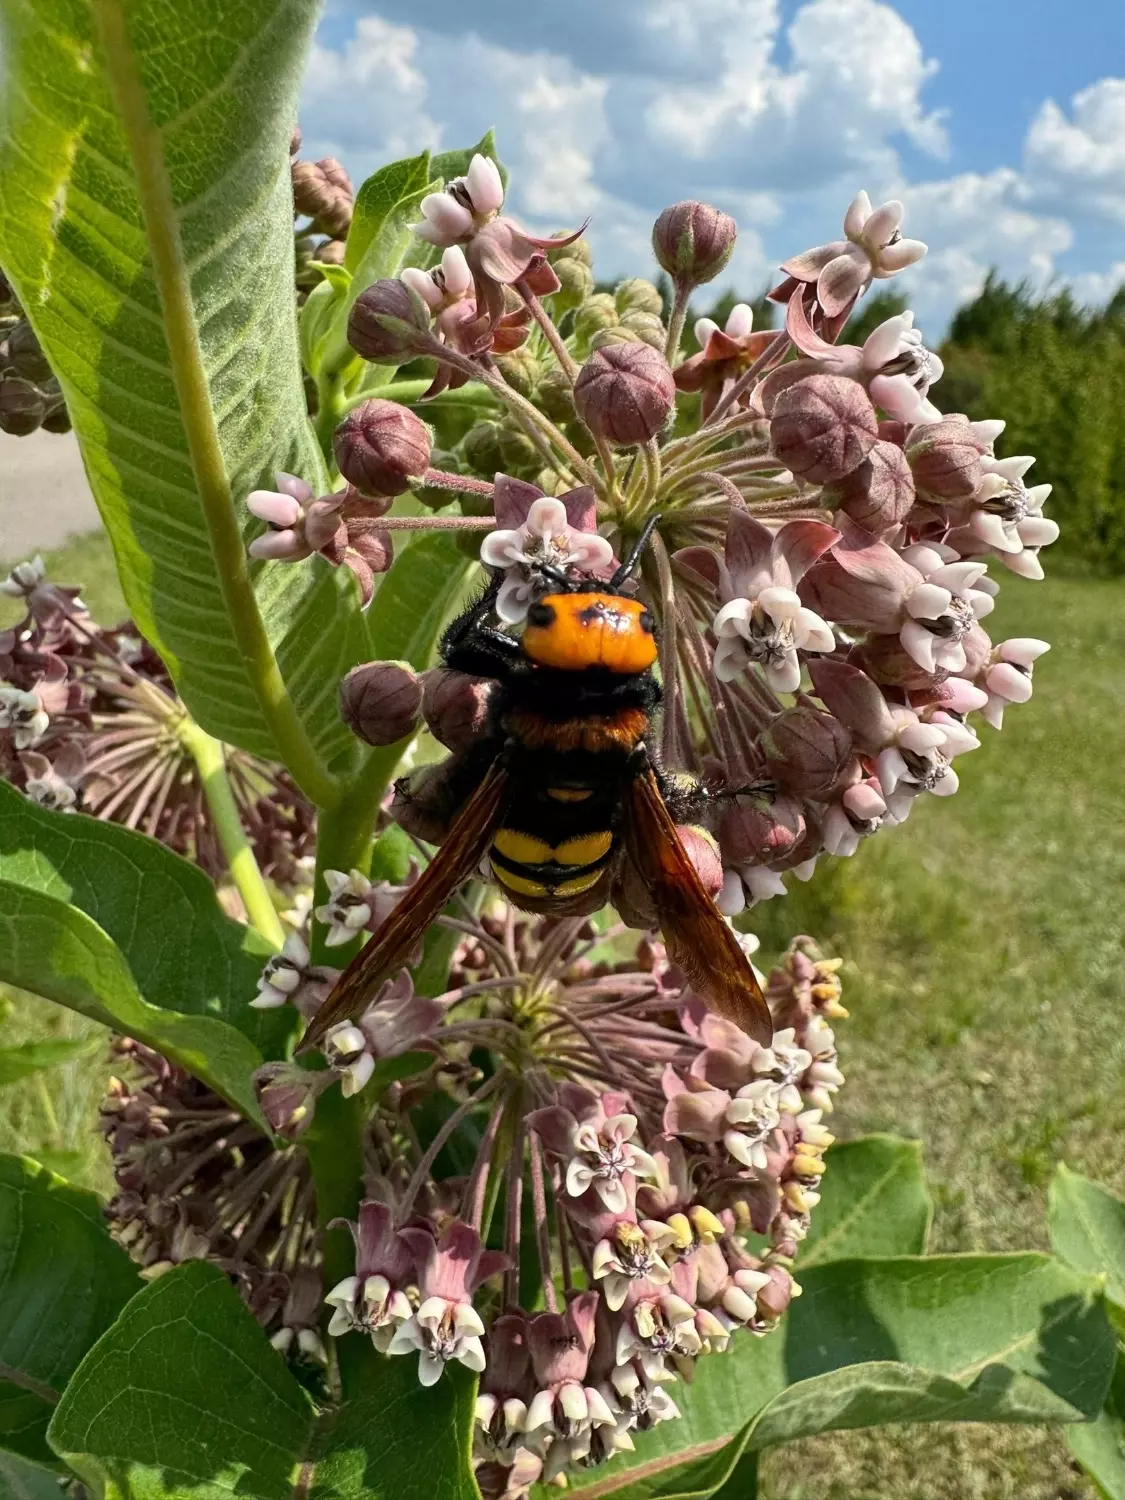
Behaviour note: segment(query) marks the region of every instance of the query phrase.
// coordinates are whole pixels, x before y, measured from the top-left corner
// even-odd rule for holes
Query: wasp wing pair
[[[670,958],[709,1007],[767,1046],[772,1038],[772,1021],[762,991],[747,957],[702,884],[682,844],[651,765],[647,765],[627,785],[624,808],[626,849],[652,894]],[[459,888],[477,873],[503,812],[509,774],[498,759],[455,820],[434,859],[342,975],[310,1023],[300,1051],[319,1046],[332,1027],[360,1015],[378,985],[404,965],[421,935]]]

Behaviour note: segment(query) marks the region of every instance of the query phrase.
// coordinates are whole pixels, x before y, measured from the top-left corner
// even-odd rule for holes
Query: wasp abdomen
[[[592,889],[601,877],[613,848],[614,836],[609,829],[582,832],[553,845],[529,833],[507,827],[499,829],[493,839],[490,861],[493,877],[513,895],[537,898],[579,896]]]

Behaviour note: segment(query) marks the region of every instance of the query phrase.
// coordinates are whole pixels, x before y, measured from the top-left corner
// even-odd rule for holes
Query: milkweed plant
[[[1097,1266],[1072,1250],[1087,1183],[1069,1176],[1051,1200],[1059,1255],[926,1255],[929,1205],[916,1144],[881,1135],[836,1143],[832,1117],[843,1087],[841,959],[798,933],[781,953],[757,952],[753,909],[908,819],[920,798],[952,796],[982,740],[1029,698],[1045,640],[995,637],[988,620],[1005,574],[1036,581],[1057,531],[1030,456],[1002,454],[1002,422],[939,408],[942,365],[907,310],[852,341],[849,323],[871,288],[924,261],[899,204],[855,194],[835,237],[784,260],[763,314],[737,302],[721,324],[698,314],[731,258],[738,227],[720,208],[678,201],[655,218],[651,261],[614,285],[598,279],[584,225],[535,233],[513,216],[495,143],[389,163],[354,190],[339,162],[301,160],[294,102],[314,7],[219,0],[172,21],[163,0],[3,3],[0,236],[7,314],[0,396],[12,432],[73,423],[133,618],[108,629],[33,557],[0,582],[13,622],[0,636],[0,978],[105,1023],[114,1066],[99,1117],[117,1188],[104,1205],[25,1157],[0,1162],[0,1365],[14,1404],[0,1439],[15,1461],[93,1495],[524,1496],[542,1484],[640,1496],[756,1493],[758,1455],[811,1432],[910,1420],[1098,1422],[1115,1357]],[[665,951],[650,890],[623,866],[610,908],[567,919],[516,911],[482,877],[458,893],[360,1015],[299,1056],[301,1033],[348,962],[417,880],[444,834],[454,774],[490,722],[498,684],[439,664],[442,630],[491,582],[494,628],[515,637],[552,578],[606,579],[650,526],[636,587],[655,619],[663,700],[649,749],[669,777],[690,775],[716,794],[681,839],[705,889],[758,962],[774,1030],[767,1046],[707,1010]]]

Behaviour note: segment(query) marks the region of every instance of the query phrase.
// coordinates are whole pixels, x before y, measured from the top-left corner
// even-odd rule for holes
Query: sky
[[[928,259],[900,280],[923,327],[937,337],[958,305],[977,293],[989,268],[1040,287],[1069,285],[1083,302],[1101,303],[1125,280],[1125,0],[683,0],[427,0],[329,0],[308,65],[302,100],[303,155],[336,156],[359,182],[383,162],[424,149],[469,146],[492,125],[511,178],[509,210],[529,227],[549,234],[589,219],[598,278],[655,274],[648,237],[658,210],[679,198],[704,198],[734,215],[741,231],[733,260],[720,282],[751,298],[776,279],[776,264],[790,254],[840,237],[844,210],[860,187],[877,203],[895,197],[907,205],[903,231],[930,244]]]

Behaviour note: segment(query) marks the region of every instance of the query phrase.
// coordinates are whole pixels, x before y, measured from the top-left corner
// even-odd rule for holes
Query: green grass
[[[81,587],[83,600],[95,618],[103,625],[115,625],[128,614],[119,585],[109,539],[104,533],[97,532],[86,536],[74,538],[58,549],[42,553],[50,579],[59,584]],[[0,595],[0,630],[9,625],[20,616],[19,602]],[[10,558],[0,564],[0,577],[5,576],[14,563],[26,560],[22,558]]]
[[[1060,1159],[1125,1194],[1125,1155],[1119,1145],[1125,1085],[1125,973],[1121,910],[1125,895],[1125,727],[1120,708],[1125,652],[1125,583],[1068,576],[1032,586],[1007,577],[991,634],[1044,636],[1054,647],[1038,664],[1033,702],[1011,711],[1002,735],[982,727],[983,748],[962,760],[962,790],[951,800],[924,799],[905,826],[876,836],[853,860],[828,863],[809,886],[758,909],[754,917],[768,949],[805,930],[846,959],[845,998],[853,1018],[837,1028],[848,1083],[833,1125],[841,1136],[886,1129],[922,1138],[936,1206],[933,1248],[948,1251],[1045,1247],[1045,1185]],[[938,1427],[851,1434],[789,1446],[766,1460],[762,1495],[777,1500],[1075,1500],[1093,1493],[1073,1468],[1057,1430]],[[28,1083],[0,1094],[0,1149],[35,1150],[38,1142],[83,1152],[78,1175],[92,1183],[105,1168],[89,1131],[106,1067],[87,1063],[50,1078],[58,1129],[50,1130],[40,1092]],[[87,540],[66,548],[52,568],[60,581],[83,582],[95,613],[115,606],[106,544]],[[20,997],[0,1030],[0,1044],[74,1025],[46,1003]]]

